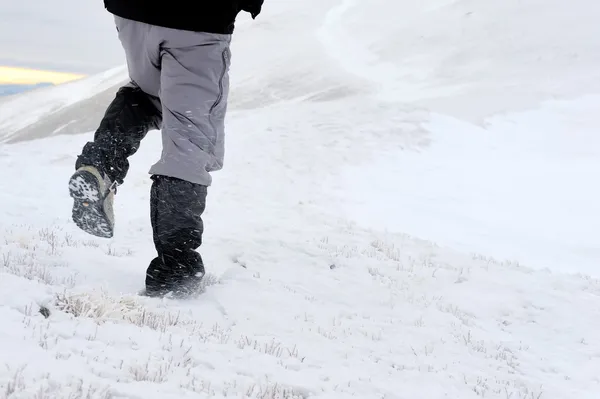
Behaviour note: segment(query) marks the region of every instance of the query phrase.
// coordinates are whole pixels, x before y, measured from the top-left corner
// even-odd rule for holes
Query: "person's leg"
[[[154,100],[135,85],[131,84],[119,89],[114,99],[108,107],[94,135],[93,140],[85,144],[75,164],[75,168],[78,169],[83,166],[94,166],[105,175],[111,182],[115,182],[119,185],[123,183],[129,168],[128,158],[137,152],[142,141],[150,129],[160,129],[161,117],[161,111],[157,108],[159,104],[158,99]]]
[[[201,216],[205,209],[207,188],[211,183],[210,172],[221,169],[223,164],[224,123],[229,87],[228,73],[230,36],[180,31],[156,28],[156,33],[162,37],[161,58],[161,99],[163,114],[163,125],[162,129],[163,147],[161,158],[150,170],[154,180],[151,196],[152,222],[157,256],[151,263],[147,271],[146,288],[147,295],[164,295],[172,291],[176,296],[186,296],[194,292],[204,274],[204,267],[201,256],[196,250],[202,244],[203,224]]]
[[[230,45],[231,35],[225,35],[155,28],[164,38],[161,49],[161,92],[160,97],[163,114],[162,140],[163,144],[161,159],[150,169],[150,173],[174,177],[194,183],[209,186],[212,180],[210,172],[219,170],[223,167],[225,130],[224,126],[229,90]]]
[[[72,175],[69,184],[69,191],[74,200],[72,215],[73,220],[83,231],[96,236],[108,238],[113,236],[114,227],[113,198],[118,184],[122,184],[129,168],[128,158],[137,151],[143,138],[150,129],[158,129],[160,122],[160,112],[152,101],[138,87],[121,87],[114,99],[108,107],[99,127],[94,134],[94,140],[85,144],[75,163],[76,172]]]
[[[159,175],[152,175],[153,182],[151,190],[151,222],[153,230],[153,237],[157,255],[151,262],[146,272],[146,296],[163,296],[171,292],[176,296],[187,296],[197,290],[205,272],[202,257],[196,250],[202,244],[203,225],[202,214],[205,208],[207,192],[207,187],[176,178]]]
[[[94,135],[94,140],[86,143],[77,159],[75,166],[76,170],[69,183],[70,193],[74,200],[73,219],[82,230],[94,235],[107,238],[113,236],[114,220],[112,205],[116,185],[123,183],[129,168],[128,158],[135,154],[149,130],[159,129],[162,121],[162,112],[158,95],[160,84],[160,71],[156,65],[160,56],[157,49],[153,51],[148,45],[148,35],[150,31],[147,25],[120,18],[114,18],[121,42],[125,51],[131,82],[119,89],[114,99],[108,107]]]

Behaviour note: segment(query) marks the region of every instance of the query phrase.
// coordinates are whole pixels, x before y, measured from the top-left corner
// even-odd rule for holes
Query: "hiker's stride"
[[[108,238],[113,237],[114,221],[113,204],[117,186],[123,184],[129,168],[128,158],[135,153],[149,130],[162,129],[162,156],[150,169],[152,182],[150,202],[153,237],[157,255],[148,266],[145,283],[145,295],[185,297],[196,291],[205,272],[202,258],[196,250],[202,243],[203,225],[202,216],[206,204],[207,188],[211,183],[211,173],[223,167],[224,145],[224,126],[229,90],[230,44],[236,17],[242,11],[249,12],[254,19],[260,12],[264,0],[211,0],[200,2],[192,0],[149,1],[145,0],[104,0],[106,9],[114,15],[118,35],[125,52],[130,82],[119,89],[107,110],[91,142],[86,143],[76,161],[75,172],[69,182],[69,191],[74,200],[73,220],[83,230],[93,235]]]

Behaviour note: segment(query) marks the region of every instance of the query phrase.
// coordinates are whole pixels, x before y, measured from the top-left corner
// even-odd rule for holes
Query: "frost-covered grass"
[[[598,390],[596,375],[600,359],[590,355],[600,350],[595,332],[600,326],[600,281],[588,277],[555,275],[476,254],[467,256],[403,235],[388,235],[351,228],[344,222],[331,219],[321,234],[300,245],[284,238],[258,241],[216,264],[208,285],[199,299],[186,301],[156,300],[121,292],[111,283],[88,286],[73,265],[53,263],[69,245],[59,239],[53,253],[51,240],[41,241],[39,237],[61,236],[58,228],[43,229],[43,234],[28,226],[14,227],[2,234],[11,242],[14,237],[38,239],[38,245],[24,249],[15,257],[6,256],[0,274],[0,311],[4,326],[0,352],[5,354],[0,379],[0,397],[82,397],[99,398],[138,397],[230,397],[269,398],[342,397],[405,394],[409,397],[482,397],[505,398],[582,397]],[[103,246],[76,246],[80,257],[97,258],[106,263],[107,273],[116,273]],[[213,238],[207,258],[218,258],[217,253],[244,242]],[[35,259],[35,252],[45,255],[31,267],[26,259]],[[126,262],[143,276],[143,270],[130,261]],[[76,277],[64,282],[65,270]]]

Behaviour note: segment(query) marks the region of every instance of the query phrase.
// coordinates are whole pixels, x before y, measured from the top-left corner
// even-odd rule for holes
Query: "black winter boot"
[[[151,190],[151,219],[154,241],[158,256],[152,260],[147,270],[145,296],[160,296],[171,295],[178,298],[189,297],[199,290],[205,271],[201,255],[195,250],[202,244],[203,222],[201,216],[205,210],[207,191],[207,187],[172,177],[152,175],[153,182]]]

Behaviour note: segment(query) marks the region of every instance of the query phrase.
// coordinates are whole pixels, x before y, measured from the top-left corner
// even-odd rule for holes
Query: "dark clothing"
[[[201,216],[205,208],[208,187],[172,177],[152,175],[153,182],[151,190],[151,222],[157,257],[151,261],[146,273],[146,294],[152,296],[162,296],[172,291],[175,296],[185,296],[197,289],[204,274],[204,266],[200,254],[195,251],[202,244],[203,223]],[[151,97],[138,88],[124,85],[117,93],[115,98],[109,106],[94,136],[94,141],[86,144],[76,162],[76,168],[86,165],[94,166],[113,181],[123,183],[129,167],[127,158],[135,153],[149,130],[159,128],[162,120],[160,108],[155,104],[160,102],[157,98]]]
[[[223,34],[230,34],[234,32],[235,20],[240,11],[249,12],[254,19],[260,12],[264,0],[171,0],[167,1],[149,0],[104,0],[105,8],[113,14],[125,18],[153,25],[182,30]]]
[[[197,291],[205,271],[201,255],[195,251],[202,244],[203,222],[201,216],[205,210],[207,191],[207,187],[175,178],[164,176],[154,175],[150,201],[151,207],[151,222],[153,230],[153,236],[158,255],[151,263],[146,273],[146,294],[152,296],[163,296],[171,291],[175,297],[187,296]]]
[[[94,166],[107,175],[112,182],[116,181],[119,185],[123,183],[129,168],[129,163],[127,158],[136,153],[142,140],[150,130],[160,129],[162,119],[161,110],[154,105],[158,99],[153,100],[139,88],[126,86],[119,89],[114,99],[108,107],[102,120],[94,135],[94,141],[86,143],[81,154],[77,159],[75,167],[78,168],[85,165]]]

